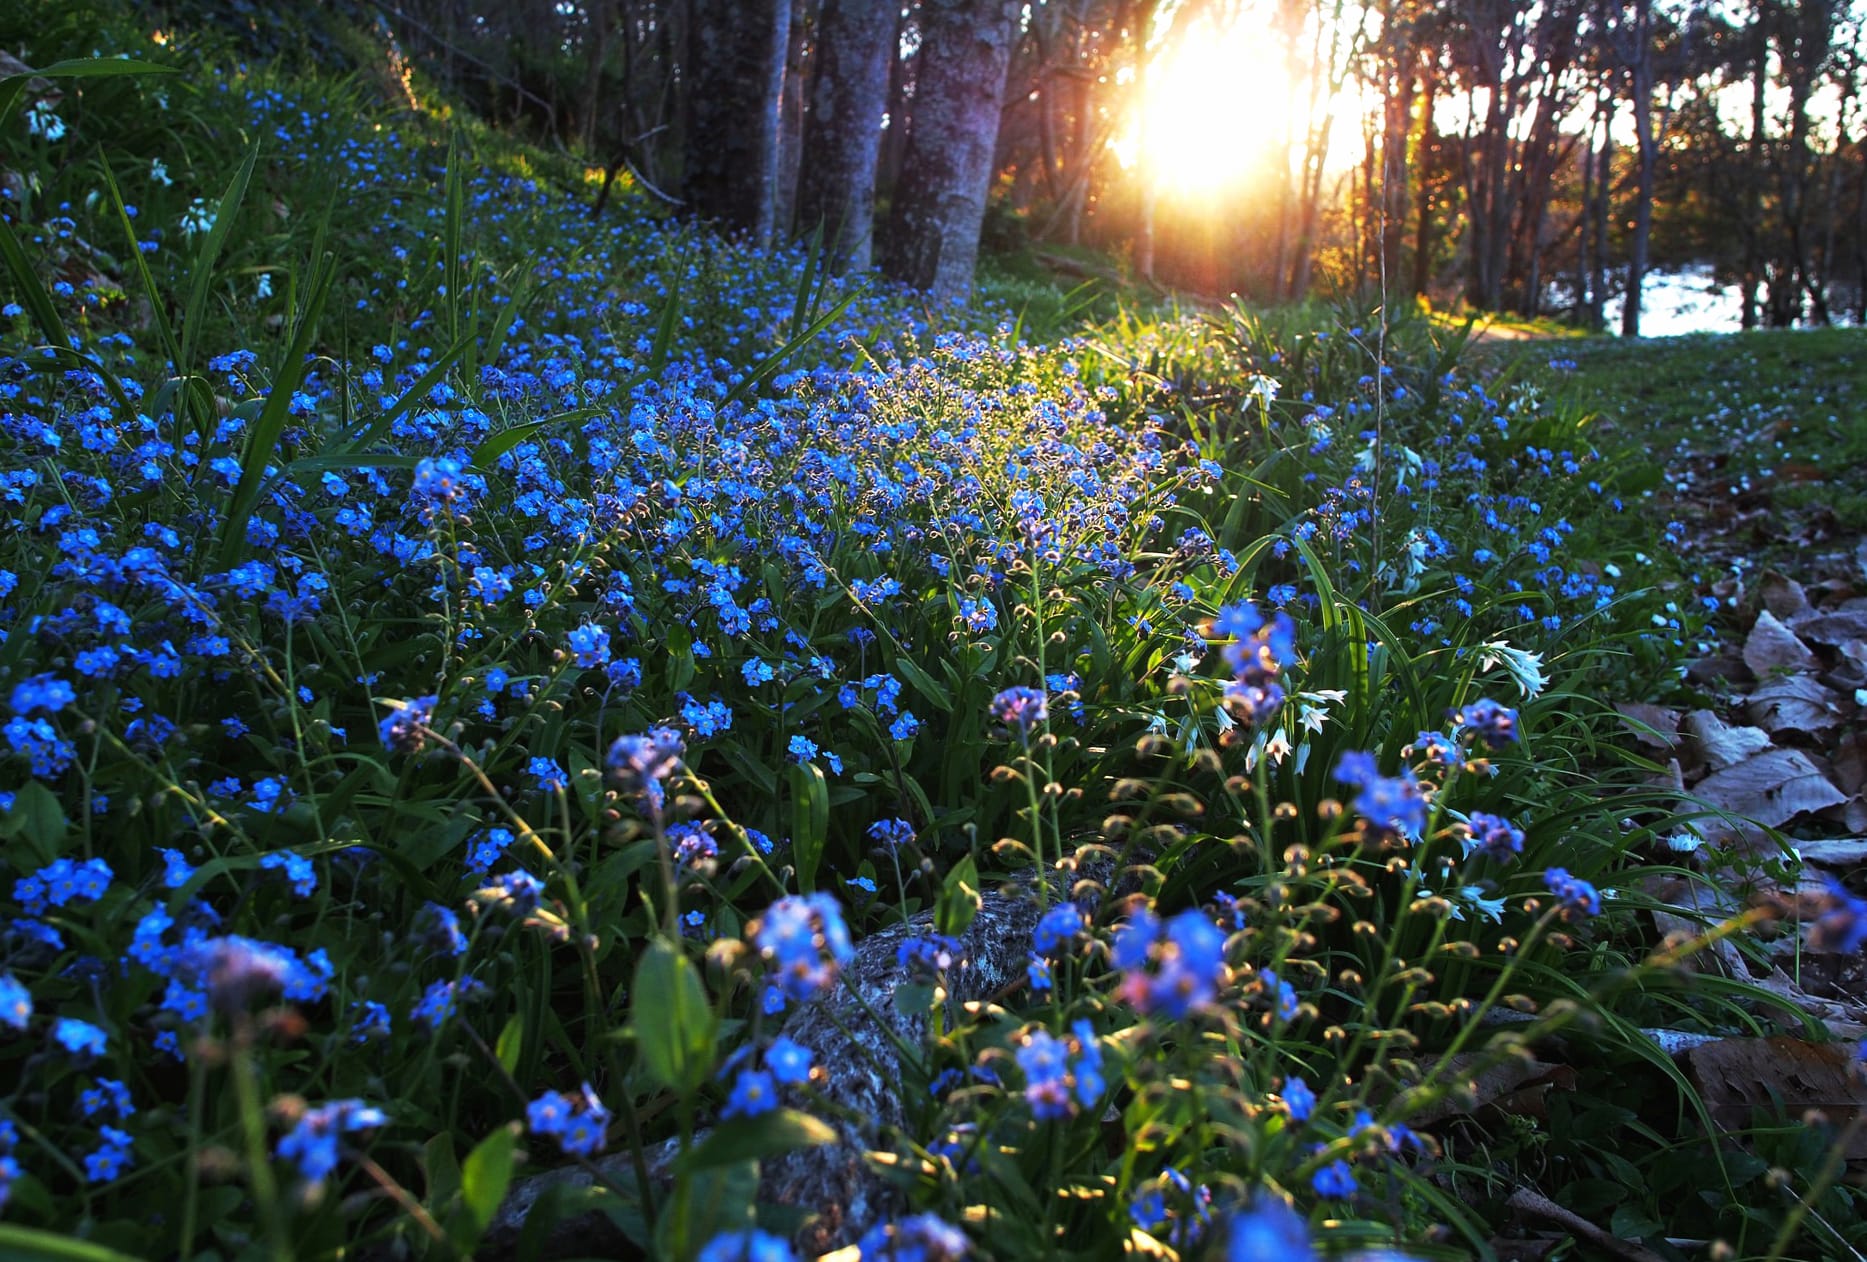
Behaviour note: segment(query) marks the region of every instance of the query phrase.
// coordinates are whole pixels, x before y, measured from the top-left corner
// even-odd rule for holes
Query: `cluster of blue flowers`
[[[604,1150],[611,1115],[587,1081],[576,1094],[568,1097],[556,1091],[546,1091],[528,1105],[526,1115],[528,1127],[533,1134],[554,1137],[564,1153],[586,1158]]]

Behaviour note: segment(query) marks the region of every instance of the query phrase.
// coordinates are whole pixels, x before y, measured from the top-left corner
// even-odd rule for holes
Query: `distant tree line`
[[[371,0],[403,45],[489,116],[575,148],[688,212],[765,243],[824,231],[838,266],[870,265],[946,298],[967,293],[981,233],[1043,247],[1085,244],[1124,255],[1136,276],[1273,301],[1324,292],[1380,292],[1387,300],[1458,295],[1474,306],[1639,330],[1641,280],[1651,269],[1703,262],[1740,290],[1745,326],[1867,319],[1867,30],[1860,0],[854,0]],[[1264,127],[1268,160],[1249,193],[1221,211],[1172,204],[1115,146],[1179,41],[1245,22],[1275,50],[1291,105],[1280,120],[1214,120],[1214,127]]]

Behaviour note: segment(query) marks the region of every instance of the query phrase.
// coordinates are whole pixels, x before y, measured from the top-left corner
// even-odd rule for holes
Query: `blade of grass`
[[[487,469],[503,455],[542,430],[555,425],[607,414],[606,408],[592,406],[568,411],[510,427],[486,439],[471,453],[470,462],[476,468]]]
[[[833,322],[857,300],[861,293],[850,293],[800,333],[791,338],[752,369],[728,392],[723,401],[728,404],[743,400],[760,382],[773,373]]]
[[[334,277],[335,259],[326,253],[318,261],[284,362],[276,376],[265,406],[250,431],[240,463],[241,469],[219,547],[223,565],[228,562],[241,544],[247,522],[258,503],[267,465],[289,417],[290,402],[305,374],[316,326]]]
[[[470,336],[454,343],[405,391],[389,409],[373,420],[363,432],[341,446],[341,452],[354,453],[382,439],[397,421],[427,396],[434,386],[440,383],[455,364],[471,348],[472,340]]]
[[[179,73],[176,67],[116,58],[67,59],[46,67],[0,78],[0,124],[4,124],[13,106],[29,82],[35,78],[66,78],[117,77],[147,74],[168,74]]]
[[[182,372],[182,353],[164,303],[145,261],[124,201],[108,160],[100,147],[98,162],[113,205],[126,235],[130,257],[145,295],[150,303],[154,322],[165,351],[176,372]]]
[[[176,373],[186,375],[192,371],[192,359],[199,342],[200,324],[205,314],[207,297],[213,283],[215,267],[251,178],[259,152],[259,142],[256,137],[217,206],[214,223],[208,234],[200,256],[195,262],[180,337],[180,357],[175,366]]]
[[[70,342],[49,292],[40,281],[27,258],[21,245],[4,219],[0,217],[0,253],[27,309],[49,343],[56,347],[68,347]]]

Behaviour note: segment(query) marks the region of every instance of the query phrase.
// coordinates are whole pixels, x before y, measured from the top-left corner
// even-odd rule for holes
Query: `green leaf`
[[[250,428],[240,463],[241,471],[229,508],[220,546],[223,560],[229,561],[244,541],[245,525],[259,502],[267,468],[288,419],[291,400],[304,376],[316,327],[331,287],[335,269],[334,259],[327,253],[315,265],[310,291],[300,312],[294,336],[257,421]]]
[[[685,1154],[679,1163],[682,1170],[689,1172],[720,1167],[780,1154],[806,1147],[834,1143],[838,1138],[837,1132],[825,1122],[808,1114],[792,1109],[780,1109],[757,1117],[738,1118],[720,1124],[701,1142]]]
[[[178,68],[120,58],[89,58],[59,61],[47,67],[0,78],[0,123],[4,123],[12,107],[32,78],[56,78],[122,77],[149,74],[170,74],[178,72]]]
[[[436,1135],[424,1145],[422,1164],[426,1180],[429,1203],[438,1205],[445,1204],[461,1187],[461,1171],[454,1152],[451,1133],[444,1132]]]
[[[511,1181],[514,1167],[514,1153],[518,1132],[517,1124],[508,1124],[481,1141],[469,1155],[461,1170],[461,1186],[471,1235],[457,1241],[464,1253],[472,1248],[490,1225]]]
[[[433,362],[429,369],[398,397],[397,401],[389,409],[373,420],[365,430],[338,449],[341,454],[356,453],[380,440],[390,432],[395,422],[427,397],[434,386],[440,383],[453,366],[472,346],[472,336],[457,340]]]
[[[26,1262],[134,1262],[132,1256],[100,1245],[58,1234],[25,1227],[0,1224],[0,1257]]]
[[[12,808],[5,816],[3,824],[6,836],[20,838],[30,845],[39,858],[38,867],[53,862],[63,850],[69,827],[56,794],[39,781],[30,781],[17,792]]]
[[[797,352],[828,327],[861,296],[862,291],[858,290],[850,293],[801,332],[793,336],[749,371],[728,392],[722,403],[728,404],[744,399],[765,378],[775,372]]]
[[[524,1023],[522,1014],[514,1013],[505,1024],[495,1044],[495,1057],[508,1074],[515,1072],[521,1056],[524,1040]]]
[[[639,964],[634,981],[630,1023],[645,1066],[651,1077],[662,1086],[685,1094],[697,1089],[711,1068],[716,1019],[697,971],[678,945],[664,938],[656,938]]]
[[[607,410],[600,407],[583,407],[512,426],[489,437],[471,452],[470,462],[476,469],[489,469],[500,457],[546,428],[556,425],[605,415]]]
[[[973,857],[969,855],[963,858],[950,869],[944,881],[936,907],[936,928],[939,933],[956,938],[964,935],[981,907],[981,897],[978,889],[979,877]]]
[[[892,668],[907,683],[923,696],[931,706],[943,713],[951,713],[953,706],[952,693],[904,653],[895,657]]]
[[[787,774],[792,800],[793,852],[800,891],[807,893],[815,892],[815,875],[826,847],[829,821],[829,799],[827,783],[821,769],[811,762],[791,765]]]

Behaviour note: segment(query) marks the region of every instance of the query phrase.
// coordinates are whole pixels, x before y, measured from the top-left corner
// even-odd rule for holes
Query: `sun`
[[[1289,81],[1268,33],[1241,22],[1220,29],[1208,20],[1176,34],[1174,45],[1150,67],[1137,121],[1124,141],[1125,158],[1166,189],[1187,196],[1210,196],[1239,190],[1253,180],[1264,177],[1283,137],[1289,105]]]

